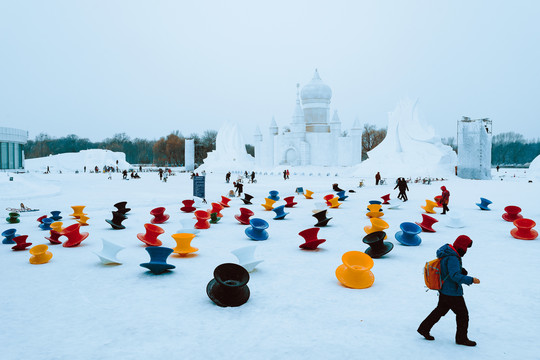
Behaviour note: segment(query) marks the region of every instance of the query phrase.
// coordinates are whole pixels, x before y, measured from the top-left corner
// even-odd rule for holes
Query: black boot
[[[427,340],[435,340],[435,338],[434,337],[430,335],[429,331],[426,331],[420,328],[416,331],[421,335],[425,337],[424,338]]]
[[[462,340],[456,340],[456,344],[460,345],[469,346],[476,346],[477,344],[476,342],[468,339],[464,339]]]

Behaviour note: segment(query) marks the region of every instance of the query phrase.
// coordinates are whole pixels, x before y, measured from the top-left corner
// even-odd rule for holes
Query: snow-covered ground
[[[168,257],[177,269],[156,277],[138,265],[150,259],[137,235],[151,219],[150,210],[163,205],[171,216],[160,238],[168,248],[176,246],[172,238],[182,219],[193,219],[193,215],[180,212],[181,201],[192,196],[192,183],[187,173],[177,174],[164,183],[156,173],[141,173],[142,179],[123,181],[119,175],[80,173],[26,173],[0,177],[0,208],[17,207],[21,203],[41,211],[21,214],[21,223],[14,226],[3,222],[0,231],[15,227],[19,234],[27,234],[33,244],[48,244],[45,231],[39,230],[36,218],[53,210],[62,210],[64,226],[74,223],[69,216],[72,205],[86,205],[90,225],[81,229],[91,234],[79,247],[65,248],[60,245],[48,245],[54,257],[45,265],[30,265],[28,251],[13,252],[10,245],[1,245],[0,348],[3,359],[282,359],[539,359],[537,338],[540,333],[540,312],[535,309],[540,299],[539,271],[540,241],[520,241],[510,236],[513,225],[500,218],[506,205],[519,205],[525,218],[540,219],[538,182],[529,183],[525,170],[501,169],[490,182],[456,179],[428,184],[410,184],[409,200],[398,209],[385,211],[383,219],[389,223],[388,239],[396,245],[388,255],[373,262],[374,286],[359,291],[341,286],[334,274],[344,252],[365,249],[363,227],[370,224],[365,214],[368,201],[389,193],[394,201],[397,194],[392,185],[373,186],[373,174],[365,174],[366,186],[358,189],[358,177],[292,175],[296,170],[291,168],[291,180],[284,181],[281,175],[257,175],[257,184],[245,184],[244,190],[255,197],[250,207],[256,216],[269,221],[269,240],[254,243],[245,236],[243,227],[233,218],[243,203],[234,197],[220,222],[201,232],[191,243],[200,250],[191,258]],[[454,345],[455,317],[451,312],[431,330],[436,341],[427,341],[415,332],[419,324],[436,305],[437,293],[425,289],[422,272],[424,262],[435,258],[435,251],[445,243],[452,242],[460,233],[470,236],[475,243],[464,258],[464,267],[482,283],[465,288],[465,297],[470,313],[469,337],[479,343],[475,349]],[[256,243],[255,257],[264,260],[250,276],[251,298],[239,308],[218,308],[204,292],[217,264],[237,261],[230,251]],[[417,247],[403,247],[393,238],[403,221],[421,221],[421,204],[439,194],[443,183],[451,192],[450,213],[462,213],[468,226],[459,230],[443,226],[447,215],[434,215],[440,222],[435,224],[436,233],[421,233],[422,243]],[[342,188],[356,190],[338,209],[329,209],[330,225],[319,231],[319,237],[327,239],[317,252],[298,249],[303,240],[297,233],[316,224],[311,211],[324,195],[331,194],[334,181]],[[282,198],[293,194],[298,185],[316,192],[314,201],[296,195],[297,205],[283,221],[272,220],[274,213],[265,211],[260,205],[270,190],[278,190]],[[123,265],[103,266],[92,252],[100,250],[102,237],[127,247],[118,254]],[[223,172],[207,172],[207,206],[229,192],[233,184],[225,184]],[[113,203],[126,200],[131,210],[124,230],[113,230],[104,220],[112,218]],[[492,211],[481,211],[475,204],[481,196],[493,200]]]

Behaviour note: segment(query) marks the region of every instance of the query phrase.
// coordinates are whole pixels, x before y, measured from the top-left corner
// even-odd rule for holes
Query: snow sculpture
[[[415,177],[419,176],[444,177],[453,175],[456,163],[456,153],[448,146],[442,144],[440,139],[431,127],[421,122],[418,113],[418,100],[413,103],[410,99],[400,100],[394,111],[389,113],[387,134],[384,140],[375,148],[368,152],[368,159],[358,166],[354,175],[363,176],[367,173],[375,174],[379,170],[384,176],[395,177],[406,176]]]
[[[216,149],[208,154],[199,170],[204,169],[217,169],[240,170],[250,169],[254,163],[253,157],[247,153],[244,140],[236,123],[227,122],[219,129],[216,140]]]
[[[457,139],[458,147],[458,162],[457,175],[462,178],[471,179],[478,179],[487,180],[491,179],[491,156],[492,134],[491,129],[492,121],[488,119],[471,119],[467,117],[463,117],[458,123],[458,135]]]
[[[194,159],[195,154],[194,139],[186,139],[185,142],[185,167],[186,171],[193,171],[194,169]]]

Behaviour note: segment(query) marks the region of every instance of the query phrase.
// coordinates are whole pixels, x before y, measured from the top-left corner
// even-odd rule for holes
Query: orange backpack
[[[440,261],[442,259],[437,258],[426,263],[424,267],[424,277],[425,283],[428,289],[436,290],[440,290],[445,279],[441,280],[441,276]]]

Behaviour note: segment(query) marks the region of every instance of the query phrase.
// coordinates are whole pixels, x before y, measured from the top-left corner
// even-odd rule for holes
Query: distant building
[[[264,136],[258,127],[254,135],[255,139],[255,160],[258,165],[266,166],[287,165],[291,166],[300,165],[349,166],[361,163],[362,139],[362,129],[357,119],[348,135],[343,134],[341,128],[341,123],[336,110],[330,120],[330,105],[332,94],[331,88],[322,81],[316,69],[313,79],[299,91],[300,84],[297,84],[297,98],[290,125],[279,129],[273,118],[267,132]]]
[[[457,175],[462,178],[469,179],[487,180],[491,179],[491,159],[492,137],[492,122],[489,118],[481,119],[471,119],[467,117],[463,117],[458,123],[457,143],[458,149],[458,156]]]
[[[4,170],[8,169],[13,170],[20,169],[24,169],[24,146],[27,142],[28,138],[28,132],[26,131],[12,128],[0,127],[0,170]]]

